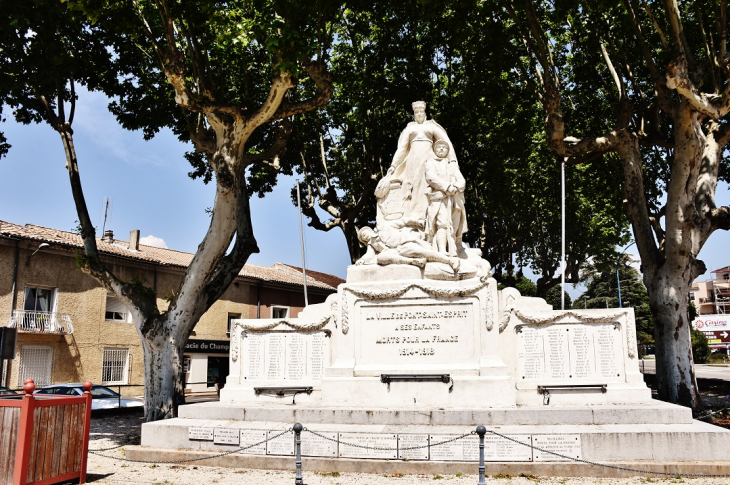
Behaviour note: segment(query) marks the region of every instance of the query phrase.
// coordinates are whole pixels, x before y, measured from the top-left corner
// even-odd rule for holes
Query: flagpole
[[[300,242],[302,258],[302,263],[304,286],[304,295],[305,307],[308,306],[308,296],[307,285],[306,266],[305,251],[303,233],[302,216],[300,194],[299,180],[297,178],[296,180],[297,202],[298,206],[299,218],[299,224]]]

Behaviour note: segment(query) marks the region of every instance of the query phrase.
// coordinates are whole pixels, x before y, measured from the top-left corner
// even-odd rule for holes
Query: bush
[[[693,358],[694,363],[699,364],[707,363],[711,352],[707,339],[704,333],[693,328],[691,331],[691,335]]]

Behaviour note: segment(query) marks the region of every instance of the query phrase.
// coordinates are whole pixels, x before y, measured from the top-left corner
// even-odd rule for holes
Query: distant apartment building
[[[693,283],[689,297],[697,309],[698,315],[693,322],[693,326],[705,334],[711,347],[715,349],[730,349],[730,265],[711,272],[714,276],[712,279]]]
[[[699,315],[720,314],[730,314],[730,266],[725,267],[714,271],[712,271],[713,279],[693,283],[690,294],[691,299],[694,303]]]
[[[89,380],[110,385],[144,385],[143,359],[140,341],[128,309],[95,281],[77,268],[76,257],[83,249],[81,236],[70,232],[28,224],[23,226],[0,221],[0,325],[18,328],[17,355],[0,369],[3,384],[12,388],[21,387],[27,377],[33,378],[38,385]],[[270,267],[247,264],[221,298],[205,313],[196,326],[185,350],[186,391],[212,390],[228,376],[229,333],[230,321],[237,318],[279,318],[296,317],[304,306],[302,268],[277,263]],[[110,233],[96,240],[102,259],[118,277],[128,281],[136,279],[156,291],[158,308],[164,311],[194,254],[139,244],[139,231],[131,231],[129,242],[116,239]],[[307,269],[308,299],[310,303],[321,303],[345,281],[337,277]],[[126,389],[125,394],[141,394],[141,387]]]

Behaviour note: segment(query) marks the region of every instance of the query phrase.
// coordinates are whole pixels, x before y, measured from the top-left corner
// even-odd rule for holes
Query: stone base
[[[301,422],[308,431],[329,432],[458,435],[470,433],[478,424],[503,435],[579,435],[582,460],[648,471],[666,471],[676,474],[700,473],[721,474],[730,472],[727,451],[730,446],[730,430],[692,420],[690,409],[655,401],[644,405],[515,407],[478,410],[461,409],[424,411],[408,410],[357,410],[284,404],[289,398],[255,407],[216,403],[202,403],[179,407],[179,418],[143,424],[141,446],[126,449],[128,458],[150,460],[172,460],[212,455],[236,449],[238,445],[222,445],[207,441],[188,440],[188,427],[264,430],[286,430],[296,422]],[[469,462],[380,460],[372,459],[303,457],[304,470],[351,471],[381,473],[477,473],[477,463]],[[487,474],[506,473],[531,473],[537,475],[635,476],[639,473],[567,461],[562,463],[526,462],[509,463],[487,462]],[[234,454],[202,463],[221,466],[288,469],[293,468],[293,458],[283,456]],[[308,439],[306,430],[301,440]]]
[[[610,463],[611,467],[604,467],[582,463],[512,463],[492,462],[486,464],[486,476],[507,475],[517,476],[527,474],[542,477],[549,476],[572,477],[627,477],[642,476],[662,478],[697,475],[730,475],[730,461],[617,461]],[[305,479],[315,472],[366,473],[378,474],[453,475],[478,475],[477,463],[452,462],[392,461],[303,457],[303,475]],[[236,455],[218,456],[219,452],[211,451],[176,450],[138,446],[126,446],[126,458],[153,462],[189,460],[200,459],[210,455],[212,458],[193,463],[200,465],[227,467],[295,471],[295,458],[278,456]]]

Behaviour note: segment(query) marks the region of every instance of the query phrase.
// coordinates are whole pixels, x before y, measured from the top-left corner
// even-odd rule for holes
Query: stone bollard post
[[[302,472],[301,449],[301,432],[303,428],[302,424],[296,423],[293,427],[295,434],[296,470],[295,481],[295,485],[304,485]]]
[[[478,485],[486,485],[485,474],[484,447],[485,449],[484,439],[486,432],[486,428],[481,425],[477,427],[476,432],[479,436],[479,478]]]

